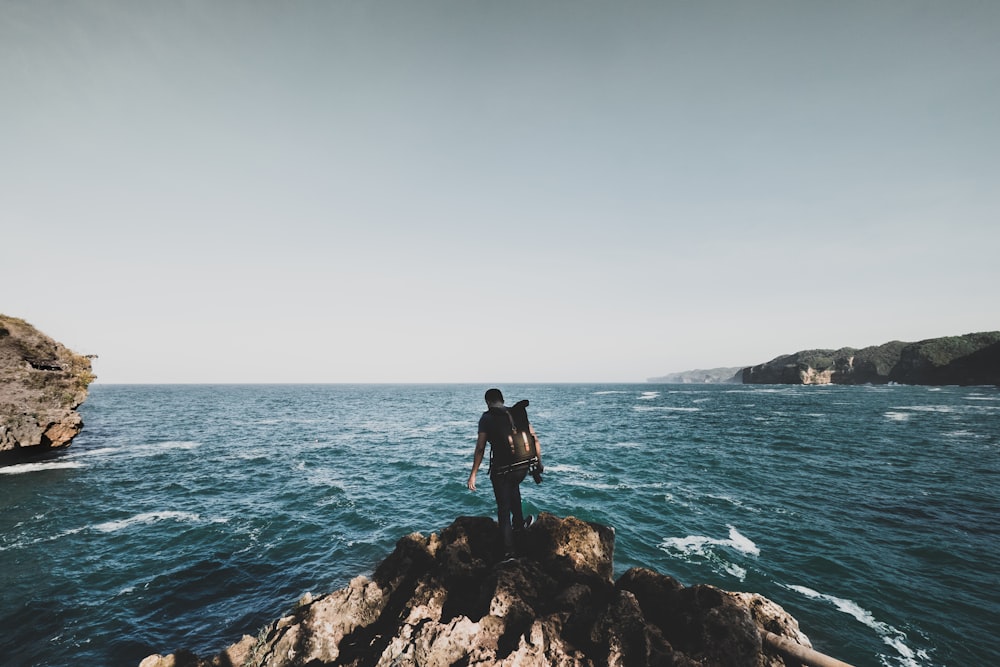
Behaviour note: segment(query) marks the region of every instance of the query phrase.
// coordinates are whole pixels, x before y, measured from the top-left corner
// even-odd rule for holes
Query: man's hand
[[[476,491],[476,472],[472,472],[469,477],[467,482],[467,486],[470,491]]]

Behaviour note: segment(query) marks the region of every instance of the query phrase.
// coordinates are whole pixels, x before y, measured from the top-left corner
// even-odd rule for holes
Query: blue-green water
[[[460,514],[492,515],[494,507],[488,484],[473,494],[465,488],[485,386],[161,386],[95,385],[82,411],[87,425],[67,454],[52,462],[0,468],[0,665],[136,665],[147,654],[185,648],[211,654],[288,611],[302,592],[327,593],[372,570],[404,533],[439,531]],[[859,666],[1000,665],[1000,391],[992,388],[697,386],[683,385],[503,385],[508,402],[529,397],[548,472],[543,485],[523,485],[526,508],[611,524],[617,529],[616,571],[643,564],[688,583],[759,592],[793,612],[818,649]]]

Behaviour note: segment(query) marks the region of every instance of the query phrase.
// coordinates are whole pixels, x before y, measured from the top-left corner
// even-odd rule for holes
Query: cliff
[[[14,463],[50,453],[54,450],[68,446],[84,425],[76,409],[86,399],[88,386],[94,379],[89,358],[74,353],[22,320],[0,314],[0,464]]]
[[[651,570],[635,567],[613,582],[614,529],[602,525],[544,514],[523,534],[518,559],[498,561],[497,524],[490,518],[460,517],[438,534],[404,536],[371,577],[356,577],[344,589],[317,597],[306,594],[290,614],[273,622],[254,637],[248,635],[218,655],[201,659],[187,651],[146,657],[139,667],[280,667],[334,665],[368,666],[533,665],[670,665],[678,667],[776,667],[787,663],[769,646],[786,644],[784,650],[798,650],[809,644],[794,618],[759,594],[729,593],[707,585],[686,586]]]
[[[742,369],[742,382],[747,384],[886,384],[891,382],[915,385],[1000,385],[1000,331],[930,339],[911,343],[896,341],[860,349],[851,348],[808,350],[778,357],[768,362]]]

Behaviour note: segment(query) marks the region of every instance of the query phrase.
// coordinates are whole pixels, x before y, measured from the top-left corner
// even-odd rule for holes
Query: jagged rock
[[[76,410],[86,398],[88,386],[94,379],[89,358],[76,354],[20,319],[0,315],[0,464],[12,463],[44,455],[68,445],[83,427],[82,419]]]
[[[404,536],[370,578],[360,576],[337,592],[315,597],[307,594],[292,613],[268,625],[256,639],[248,636],[213,658],[199,660],[187,652],[146,657],[140,667],[217,667],[250,663],[256,667],[315,667],[320,665],[444,667],[455,665],[589,665],[703,667],[777,667],[785,662],[762,647],[760,632],[765,629],[808,646],[794,618],[759,594],[729,593],[707,585],[686,587],[670,577],[642,568],[634,568],[612,581],[614,530],[606,526],[542,513],[533,526],[519,536],[520,557],[500,562],[497,524],[489,518],[460,517],[439,534]]]

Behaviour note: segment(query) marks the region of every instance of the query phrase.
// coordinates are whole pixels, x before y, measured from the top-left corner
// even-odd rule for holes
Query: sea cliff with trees
[[[796,384],[800,385],[831,384],[853,385],[868,384],[946,385],[970,386],[983,385],[1000,385],[1000,330],[928,339],[915,342],[894,341],[862,348],[812,349],[779,356],[769,361],[753,366],[679,372],[648,379],[653,383],[678,383]]]

